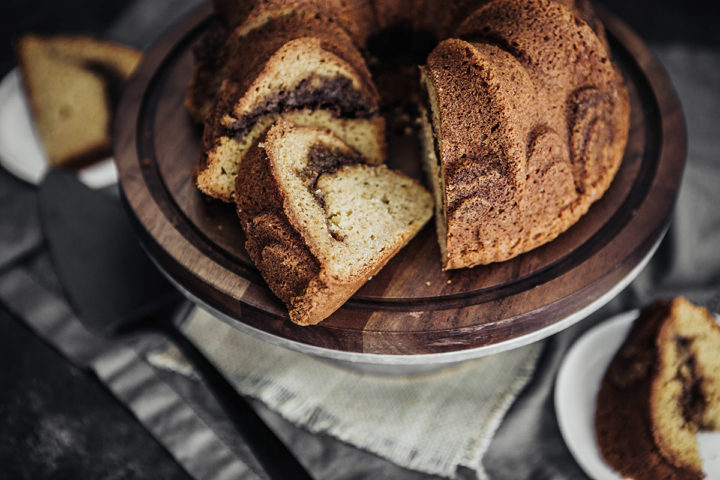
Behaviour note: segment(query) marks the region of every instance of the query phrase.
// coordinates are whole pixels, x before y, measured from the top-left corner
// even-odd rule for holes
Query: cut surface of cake
[[[385,142],[384,121],[379,114],[378,97],[367,70],[357,63],[346,61],[355,47],[347,43],[341,48],[334,43],[314,37],[303,37],[289,41],[281,46],[264,61],[249,69],[233,68],[233,78],[223,82],[213,113],[205,123],[203,158],[195,170],[196,185],[206,194],[224,201],[232,201],[235,175],[248,148],[270,125],[281,118],[289,118],[300,124],[330,129],[375,163],[381,163],[385,157]]]
[[[632,327],[625,341],[605,373],[597,399],[595,417],[595,433],[603,456],[608,464],[625,477],[641,480],[659,479],[704,479],[696,435],[700,429],[720,431],[720,327],[706,309],[694,305],[684,298],[680,297],[670,301],[657,302],[643,311]]]
[[[141,58],[140,52],[128,47],[83,36],[58,36],[46,37],[27,34],[18,40],[16,47],[23,84],[30,105],[35,127],[51,164],[74,167],[80,167],[110,155],[112,151],[111,132],[113,113],[125,82]]]
[[[284,119],[274,125],[262,139],[251,147],[237,177],[236,196],[238,214],[247,237],[246,249],[274,293],[287,305],[292,322],[303,325],[315,324],[328,317],[370,278],[380,270],[422,227],[432,215],[432,197],[419,183],[382,165],[371,165],[354,149],[327,130],[301,126]]]

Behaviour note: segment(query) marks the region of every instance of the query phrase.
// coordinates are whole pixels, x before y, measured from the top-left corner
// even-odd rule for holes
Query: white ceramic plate
[[[557,377],[555,389],[555,407],[560,430],[569,449],[577,462],[590,477],[600,480],[610,479],[621,480],[620,476],[604,462],[595,438],[593,421],[595,408],[595,401],[601,381],[607,367],[624,340],[633,322],[639,315],[638,309],[614,316],[585,333],[573,346],[563,361]],[[720,433],[709,433],[703,432],[698,435],[701,456],[703,460],[703,467],[709,478],[716,479],[720,478]]]
[[[33,127],[31,116],[22,88],[18,70],[14,69],[7,74],[0,84],[0,164],[10,172],[21,179],[33,184],[39,184],[49,167],[45,153]],[[93,188],[100,188],[108,186],[117,182],[117,171],[113,160],[109,158],[81,170],[78,174],[82,182]]]

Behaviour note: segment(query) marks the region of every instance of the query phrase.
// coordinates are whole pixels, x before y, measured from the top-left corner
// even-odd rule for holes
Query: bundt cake
[[[355,164],[381,164],[385,158],[385,116],[391,119],[387,102],[382,104],[370,70],[384,90],[398,90],[385,98],[414,100],[428,182],[433,191],[442,268],[453,269],[506,260],[550,241],[574,224],[607,189],[621,162],[629,127],[628,98],[618,70],[612,64],[604,31],[587,0],[451,0],[443,2],[424,0],[250,0],[214,0],[218,19],[195,48],[196,69],[185,100],[193,119],[204,124],[203,155],[194,172],[195,183],[204,194],[225,201],[247,202],[248,190],[236,191],[244,180],[237,175],[252,150],[255,164],[262,148],[255,146],[268,129],[282,119],[331,132],[365,160]],[[295,321],[308,324],[307,315],[298,313],[310,309],[326,313],[337,307],[336,303],[309,308],[305,299],[302,307],[290,306]],[[276,283],[270,286],[288,304],[298,291]],[[421,68],[406,62],[421,57]],[[279,138],[286,125],[267,138]],[[262,249],[253,239],[248,248]],[[415,86],[406,84],[416,74]]]
[[[423,121],[425,161],[436,200],[436,222],[444,269],[458,268],[506,260],[550,241],[575,223],[606,190],[621,162],[629,126],[629,105],[626,93],[599,37],[567,8],[547,0],[495,0],[474,11],[455,32],[459,38],[444,40],[435,48],[422,68],[422,79],[427,91],[429,111]]]
[[[427,174],[435,196],[437,229],[443,268],[452,269],[506,260],[550,241],[575,223],[608,188],[621,160],[629,126],[629,101],[618,72],[611,62],[604,31],[587,0],[455,0],[441,3],[424,0],[367,1],[261,0],[246,2],[215,0],[220,25],[200,44],[195,77],[188,93],[188,106],[197,120],[205,119],[204,157],[195,171],[196,184],[206,194],[230,202],[235,171],[249,145],[277,119],[289,116],[298,123],[330,129],[371,160],[381,162],[384,154],[383,129],[376,91],[361,52],[373,66],[379,63],[370,48],[373,38],[400,23],[443,39],[430,53],[421,69],[425,98],[419,119]],[[217,47],[223,31],[227,33],[222,47]]]
[[[236,197],[238,215],[247,237],[246,249],[272,291],[287,305],[292,322],[302,325],[316,324],[334,312],[420,230],[432,215],[432,199],[429,193],[415,181],[384,166],[369,165],[365,157],[327,130],[299,126],[288,120],[281,120],[250,148],[237,174]]]
[[[112,154],[111,127],[114,110],[125,81],[140,60],[141,54],[136,49],[84,36],[41,36],[29,34],[19,38],[16,48],[24,89],[28,98],[35,127],[51,165],[74,167],[81,167]]]
[[[699,429],[720,430],[720,327],[706,309],[693,305],[681,296],[671,301],[657,302],[643,311],[632,327],[624,343],[610,364],[603,378],[596,402],[595,423],[596,436],[603,456],[609,465],[625,477],[641,480],[660,479],[704,479],[696,436]]]

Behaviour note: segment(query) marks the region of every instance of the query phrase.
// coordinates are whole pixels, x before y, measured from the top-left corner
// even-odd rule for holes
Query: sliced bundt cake
[[[596,402],[595,421],[595,432],[601,452],[607,463],[625,477],[640,480],[690,480],[704,478],[696,437],[699,429],[720,430],[720,327],[706,309],[695,306],[682,297],[669,301],[657,302],[644,310],[635,322],[622,346],[611,362],[603,378]]]
[[[286,119],[274,125],[263,138],[252,146],[241,166],[237,177],[236,196],[238,214],[247,237],[246,250],[274,293],[287,305],[292,322],[303,325],[316,324],[335,311],[419,231],[432,215],[432,199],[428,192],[414,180],[381,166],[369,165],[357,151],[327,130],[299,126]]]
[[[628,98],[617,69],[612,64],[603,28],[587,0],[452,0],[445,2],[422,0],[365,1],[361,0],[255,0],[236,6],[234,0],[214,0],[221,21],[196,50],[220,60],[198,58],[195,78],[188,94],[188,107],[196,118],[205,120],[203,156],[195,171],[196,184],[206,194],[230,202],[237,169],[250,145],[273,123],[284,117],[304,125],[328,128],[373,162],[384,160],[384,123],[379,114],[378,96],[362,51],[383,87],[386,108],[416,100],[417,89],[406,87],[408,61],[396,63],[376,51],[407,31],[409,38],[398,42],[411,51],[397,53],[402,59],[424,57],[438,39],[451,36],[434,47],[420,73],[425,97],[420,118],[426,168],[436,201],[436,218],[443,268],[452,269],[506,260],[550,241],[574,224],[607,189],[621,162],[629,127]]]
[[[75,167],[80,167],[112,154],[111,127],[114,110],[125,82],[141,58],[141,53],[132,48],[84,36],[50,36],[24,35],[17,43],[17,53],[24,88],[30,105],[35,126],[51,164]]]
[[[436,197],[436,219],[444,269],[451,269],[506,260],[548,242],[575,223],[607,189],[622,160],[630,120],[627,95],[601,41],[591,28],[564,6],[548,0],[494,0],[479,8],[462,23],[455,39],[444,40],[433,50],[421,72],[427,93],[429,112],[424,118],[425,163]]]
[[[265,61],[250,69],[233,68],[233,79],[224,81],[212,115],[205,123],[203,156],[195,171],[195,181],[199,189],[208,195],[226,201],[232,201],[235,175],[245,153],[254,140],[279,118],[287,117],[300,124],[330,129],[374,163],[381,163],[385,157],[385,142],[384,121],[379,114],[377,93],[364,66],[348,62],[335,42],[327,42],[315,37],[301,37],[285,43]],[[345,44],[341,48],[353,50],[352,44]]]

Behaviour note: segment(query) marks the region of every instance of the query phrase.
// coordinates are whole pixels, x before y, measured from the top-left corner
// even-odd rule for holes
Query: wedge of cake
[[[321,35],[298,37],[285,42],[263,41],[272,32],[292,37],[305,31],[306,26],[300,17],[280,17],[247,34],[243,45],[256,53],[249,55],[231,55],[227,65],[217,75],[223,79],[211,113],[205,120],[203,140],[203,155],[194,172],[195,185],[206,195],[227,202],[232,202],[236,172],[251,144],[275,122],[286,117],[298,124],[329,129],[375,163],[383,163],[385,156],[385,125],[383,117],[379,114],[378,95],[360,53],[348,38],[325,38]],[[250,49],[251,41],[262,46]]]
[[[720,328],[711,314],[705,309],[692,304],[684,298],[678,298],[671,303],[667,320],[663,322],[657,336],[657,364],[650,391],[650,412],[654,439],[663,455],[674,465],[700,472],[702,463],[699,453],[696,435],[699,430],[720,430]]]
[[[35,126],[51,164],[59,166],[80,167],[110,155],[112,151],[111,132],[113,113],[125,82],[141,58],[141,52],[128,47],[83,36],[63,36],[43,37],[35,35],[26,35],[19,39],[16,48],[24,88],[28,98]]]
[[[271,289],[287,305],[292,322],[302,325],[316,324],[329,316],[378,271],[416,234],[432,216],[432,197],[418,182],[383,166],[370,165],[361,154],[327,130],[297,125],[286,119],[274,125],[248,152],[237,175],[236,190],[237,211],[247,238],[247,251]]]
[[[626,477],[637,479],[704,479],[696,435],[699,430],[720,430],[720,327],[707,310],[680,297],[670,301],[658,302],[645,309],[633,326],[625,342],[611,363],[603,379],[596,406],[595,423],[596,434],[603,457],[616,470]]]

